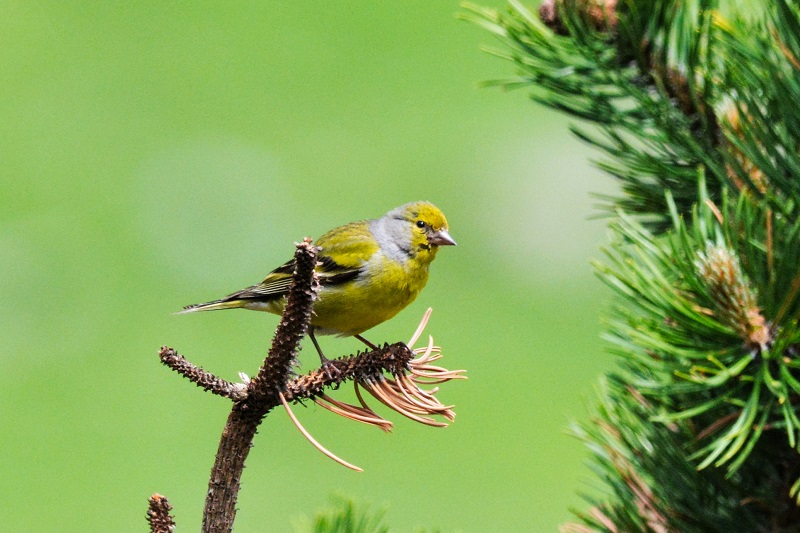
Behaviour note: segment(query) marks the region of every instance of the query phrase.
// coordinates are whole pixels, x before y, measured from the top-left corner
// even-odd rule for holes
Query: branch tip
[[[450,370],[429,364],[442,357],[441,349],[433,344],[433,339],[429,335],[427,345],[413,350],[406,344],[398,343],[329,361],[337,372],[331,372],[321,368],[290,381],[283,392],[279,393],[280,402],[285,406],[290,417],[301,432],[315,447],[327,456],[349,468],[354,467],[327,450],[304,429],[288,406],[289,401],[297,402],[310,398],[321,407],[348,419],[375,426],[384,431],[391,431],[393,424],[368,407],[360,391],[362,388],[384,405],[410,419],[432,427],[445,427],[456,418],[452,405],[444,405],[435,396],[439,388],[424,389],[419,386],[442,383],[454,379],[466,379],[462,370]],[[336,387],[347,379],[354,382],[355,393],[360,405],[354,405],[335,400],[323,392],[326,387]],[[429,308],[424,315],[409,344],[417,342],[432,313]],[[448,422],[437,420],[431,416],[440,416]]]
[[[706,283],[715,308],[714,312],[718,315],[719,319],[734,329],[751,348],[762,350],[773,342],[773,334],[770,327],[757,304],[756,292],[742,270],[738,256],[725,246],[709,244],[704,252],[699,253],[696,262],[698,273]]]
[[[149,503],[146,518],[150,526],[151,533],[172,533],[176,525],[173,518],[170,514],[172,507],[167,498],[155,492],[148,500]]]
[[[585,20],[594,31],[607,32],[615,32],[618,26],[617,0],[544,0],[539,9],[539,16],[541,21],[557,35],[566,36],[570,34],[569,26],[563,21],[571,15],[564,16],[564,12],[568,10]]]
[[[181,375],[205,390],[217,395],[225,397],[235,401],[239,401],[244,400],[247,396],[247,389],[245,385],[240,383],[232,383],[220,378],[213,374],[192,363],[172,348],[163,345],[159,352],[159,356],[163,364]]]

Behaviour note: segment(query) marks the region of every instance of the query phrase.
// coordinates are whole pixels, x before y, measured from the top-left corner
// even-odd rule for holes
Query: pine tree
[[[548,0],[535,14],[514,0],[503,12],[468,5],[468,17],[499,37],[503,48],[495,53],[515,63],[519,76],[496,83],[529,89],[534,100],[580,120],[573,132],[604,154],[600,167],[620,180],[620,196],[604,198],[613,236],[603,261],[596,263],[597,275],[619,296],[605,318],[606,335],[621,364],[602,381],[600,398],[590,421],[574,429],[591,451],[592,468],[605,487],[565,530],[624,532],[800,531],[800,415],[800,216],[800,4],[790,0],[778,0],[762,6],[708,0]]]

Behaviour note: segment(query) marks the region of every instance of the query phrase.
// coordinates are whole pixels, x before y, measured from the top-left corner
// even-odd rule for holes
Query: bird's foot
[[[336,366],[335,362],[321,355],[320,356],[321,364],[320,368],[324,371],[329,380],[334,380],[341,376],[342,373],[340,369]]]

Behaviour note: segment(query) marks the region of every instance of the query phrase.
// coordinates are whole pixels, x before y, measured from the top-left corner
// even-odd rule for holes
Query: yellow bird
[[[419,201],[397,207],[380,218],[350,223],[331,230],[315,241],[320,248],[316,270],[321,285],[309,327],[309,334],[324,365],[328,362],[317,343],[315,333],[355,337],[371,347],[376,347],[359,334],[393,317],[415,299],[427,282],[430,264],[441,246],[456,245],[448,230],[447,220],[441,211],[429,202]],[[279,314],[283,312],[294,267],[293,259],[274,270],[261,282],[215,301],[187,306],[181,313],[221,309],[242,308]]]

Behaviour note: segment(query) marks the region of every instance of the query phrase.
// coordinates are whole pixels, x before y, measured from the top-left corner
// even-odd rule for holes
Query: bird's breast
[[[362,273],[350,282],[334,285],[323,285],[314,306],[314,316],[311,323],[325,332],[343,335],[352,335],[361,333],[391,318],[413,301],[425,285],[428,277],[428,267],[420,268],[411,261],[401,262],[388,258],[378,251],[365,265]]]

